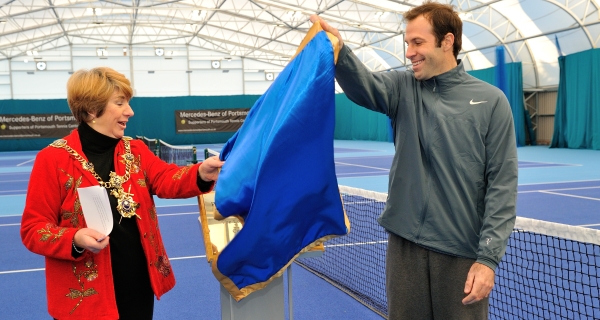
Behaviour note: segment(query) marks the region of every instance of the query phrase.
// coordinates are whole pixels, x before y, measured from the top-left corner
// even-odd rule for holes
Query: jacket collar
[[[453,68],[446,72],[423,81],[427,86],[434,87],[436,88],[436,91],[444,91],[457,85],[463,82],[468,78],[468,74],[464,71],[464,66],[461,60],[459,58],[457,66]]]

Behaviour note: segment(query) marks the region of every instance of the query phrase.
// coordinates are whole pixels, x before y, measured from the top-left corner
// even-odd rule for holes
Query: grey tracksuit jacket
[[[495,270],[506,249],[507,240],[513,229],[516,216],[517,164],[516,139],[511,109],[505,95],[497,88],[465,73],[462,63],[448,72],[424,81],[417,81],[411,71],[397,71],[371,73],[345,45],[340,52],[336,68],[336,79],[349,99],[361,106],[385,114],[391,119],[395,140],[395,154],[389,176],[388,197],[385,208],[378,221],[388,231],[429,249],[450,255],[475,259]]]

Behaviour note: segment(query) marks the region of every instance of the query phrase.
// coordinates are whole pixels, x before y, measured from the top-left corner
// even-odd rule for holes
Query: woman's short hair
[[[449,33],[454,35],[453,53],[456,59],[462,47],[462,21],[452,5],[438,3],[428,0],[422,3],[422,5],[415,7],[404,13],[404,19],[409,22],[422,15],[431,23],[438,47],[440,47],[443,39]]]
[[[130,81],[122,74],[108,67],[98,67],[88,70],[82,69],[75,72],[69,79],[67,83],[67,99],[69,107],[74,117],[79,123],[88,121],[91,115],[99,117],[103,114],[111,96],[117,91],[122,93],[128,101],[133,95],[133,90],[130,85]]]

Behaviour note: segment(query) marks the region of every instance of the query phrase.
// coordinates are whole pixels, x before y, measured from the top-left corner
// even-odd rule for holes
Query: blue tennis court
[[[519,174],[518,215],[522,217],[600,229],[600,158],[600,151],[584,150],[550,149],[546,147],[519,147]],[[44,258],[26,250],[20,241],[19,226],[31,168],[36,152],[6,152],[0,154],[0,239],[0,289],[2,293],[0,308],[12,319],[34,319],[47,318],[45,295]],[[216,319],[220,317],[219,286],[206,261],[198,220],[198,208],[195,198],[182,200],[157,200],[156,204],[166,248],[169,254],[177,281],[176,287],[155,304],[155,319],[196,319]],[[356,301],[346,293],[294,263],[293,267],[294,319],[380,319],[381,316]],[[340,185],[385,193],[387,189],[387,178],[394,150],[392,143],[349,141],[335,141],[336,176]],[[387,239],[385,232],[368,233],[367,229],[376,227],[377,212],[369,216],[351,218],[352,230],[351,235],[327,242],[326,254],[337,255],[344,251],[352,257],[366,256],[370,252],[384,252]],[[332,268],[345,268],[359,274],[358,278],[369,279],[373,272],[361,269],[365,266],[358,259],[338,260]],[[589,306],[591,314],[600,308],[597,301],[586,301],[585,294],[575,305],[579,308]],[[545,261],[532,263],[523,273],[535,273],[537,269],[547,268],[549,262]],[[344,273],[339,273],[340,281],[354,278]],[[513,297],[510,305],[527,303]],[[383,276],[380,271],[376,279],[366,280],[374,283],[381,280]],[[597,274],[600,261],[596,261],[595,270],[585,270]],[[519,260],[513,263],[526,266],[527,261]],[[211,149],[219,149],[221,145],[210,145]],[[360,240],[350,236],[364,234]],[[326,309],[322,307],[323,301],[328,301]],[[534,254],[527,252],[518,254],[526,256]],[[593,299],[598,296],[586,295]],[[533,287],[543,284],[533,283]],[[313,162],[319,159],[306,159]],[[533,303],[546,303],[542,300]]]

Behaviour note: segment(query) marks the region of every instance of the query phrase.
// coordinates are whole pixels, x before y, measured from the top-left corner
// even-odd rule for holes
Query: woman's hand
[[[87,228],[82,228],[76,232],[73,241],[76,246],[90,251],[96,254],[106,247],[109,243],[109,237],[93,229]]]
[[[203,161],[201,165],[199,166],[198,171],[201,179],[206,182],[212,181],[216,181],[219,173],[219,169],[224,165],[224,161],[219,160],[218,156],[213,156]]]

